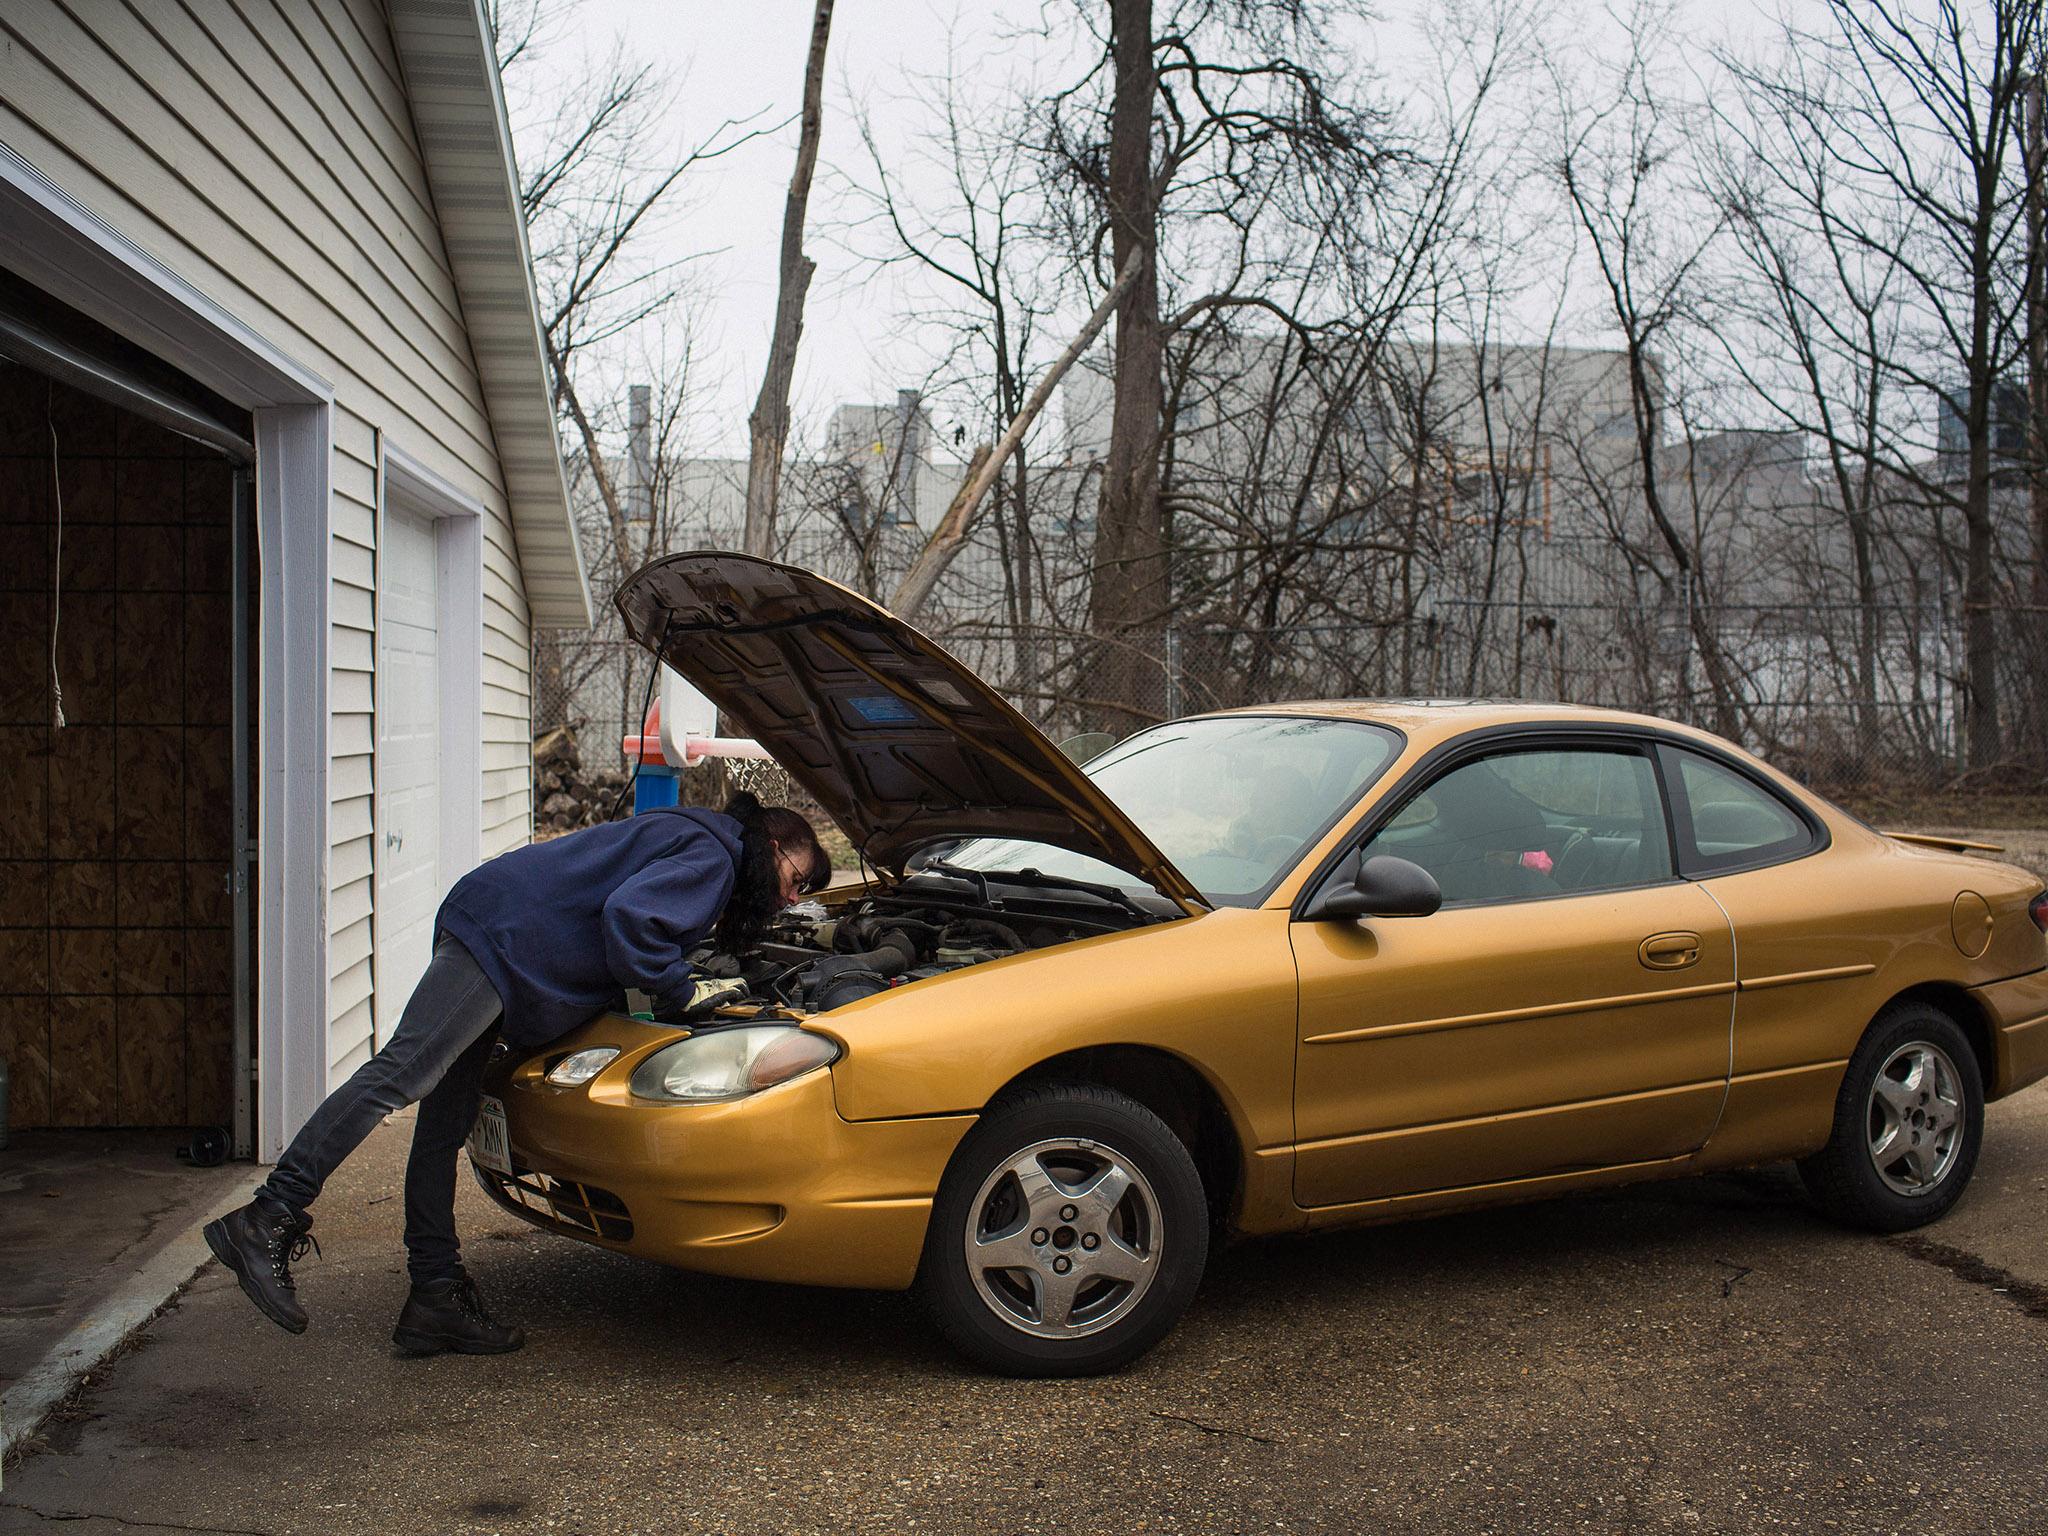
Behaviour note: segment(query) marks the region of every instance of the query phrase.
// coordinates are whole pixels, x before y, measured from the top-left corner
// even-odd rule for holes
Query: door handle
[[[387,832],[385,840],[387,847],[397,850],[402,848],[403,834],[393,831]]]
[[[1655,970],[1675,970],[1685,968],[1699,962],[1702,938],[1695,932],[1680,931],[1655,934],[1643,940],[1639,947],[1639,960],[1644,967]]]

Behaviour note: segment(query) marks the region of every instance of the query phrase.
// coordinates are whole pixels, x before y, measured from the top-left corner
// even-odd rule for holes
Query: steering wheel
[[[1574,829],[1554,858],[1551,878],[1563,889],[1576,889],[1576,883],[1568,883],[1564,877],[1567,863],[1577,848],[1590,842],[1589,835],[1582,829]]]

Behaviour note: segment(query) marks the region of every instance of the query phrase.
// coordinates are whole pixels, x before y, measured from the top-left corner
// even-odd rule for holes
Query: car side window
[[[1762,864],[1808,852],[1816,840],[1810,825],[1775,795],[1736,770],[1683,748],[1665,747],[1667,772],[1675,765],[1679,835],[1688,868],[1706,872]]]
[[[1447,906],[1644,886],[1673,878],[1673,860],[1655,774],[1648,756],[1634,751],[1570,748],[1506,751],[1460,765],[1422,787],[1364,847],[1364,855],[1394,854],[1424,867],[1437,880]]]

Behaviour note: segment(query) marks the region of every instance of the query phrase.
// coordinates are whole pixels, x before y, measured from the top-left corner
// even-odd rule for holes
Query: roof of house
[[[592,622],[588,586],[563,470],[508,119],[488,31],[479,0],[388,0],[391,23],[425,167],[497,446],[533,625],[544,627],[586,627]]]

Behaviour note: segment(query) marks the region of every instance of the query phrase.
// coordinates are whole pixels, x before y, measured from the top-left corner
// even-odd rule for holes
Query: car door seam
[[[1695,1152],[1703,1152],[1711,1143],[1724,1119],[1733,1088],[1735,1052],[1735,1036],[1742,979],[1739,936],[1731,915],[1706,880],[1696,881],[1696,888],[1710,899],[1722,916],[1731,947],[1731,969],[1733,980],[1730,989],[1727,1058],[1723,1079],[1724,1085],[1722,1101],[1708,1130]]]

